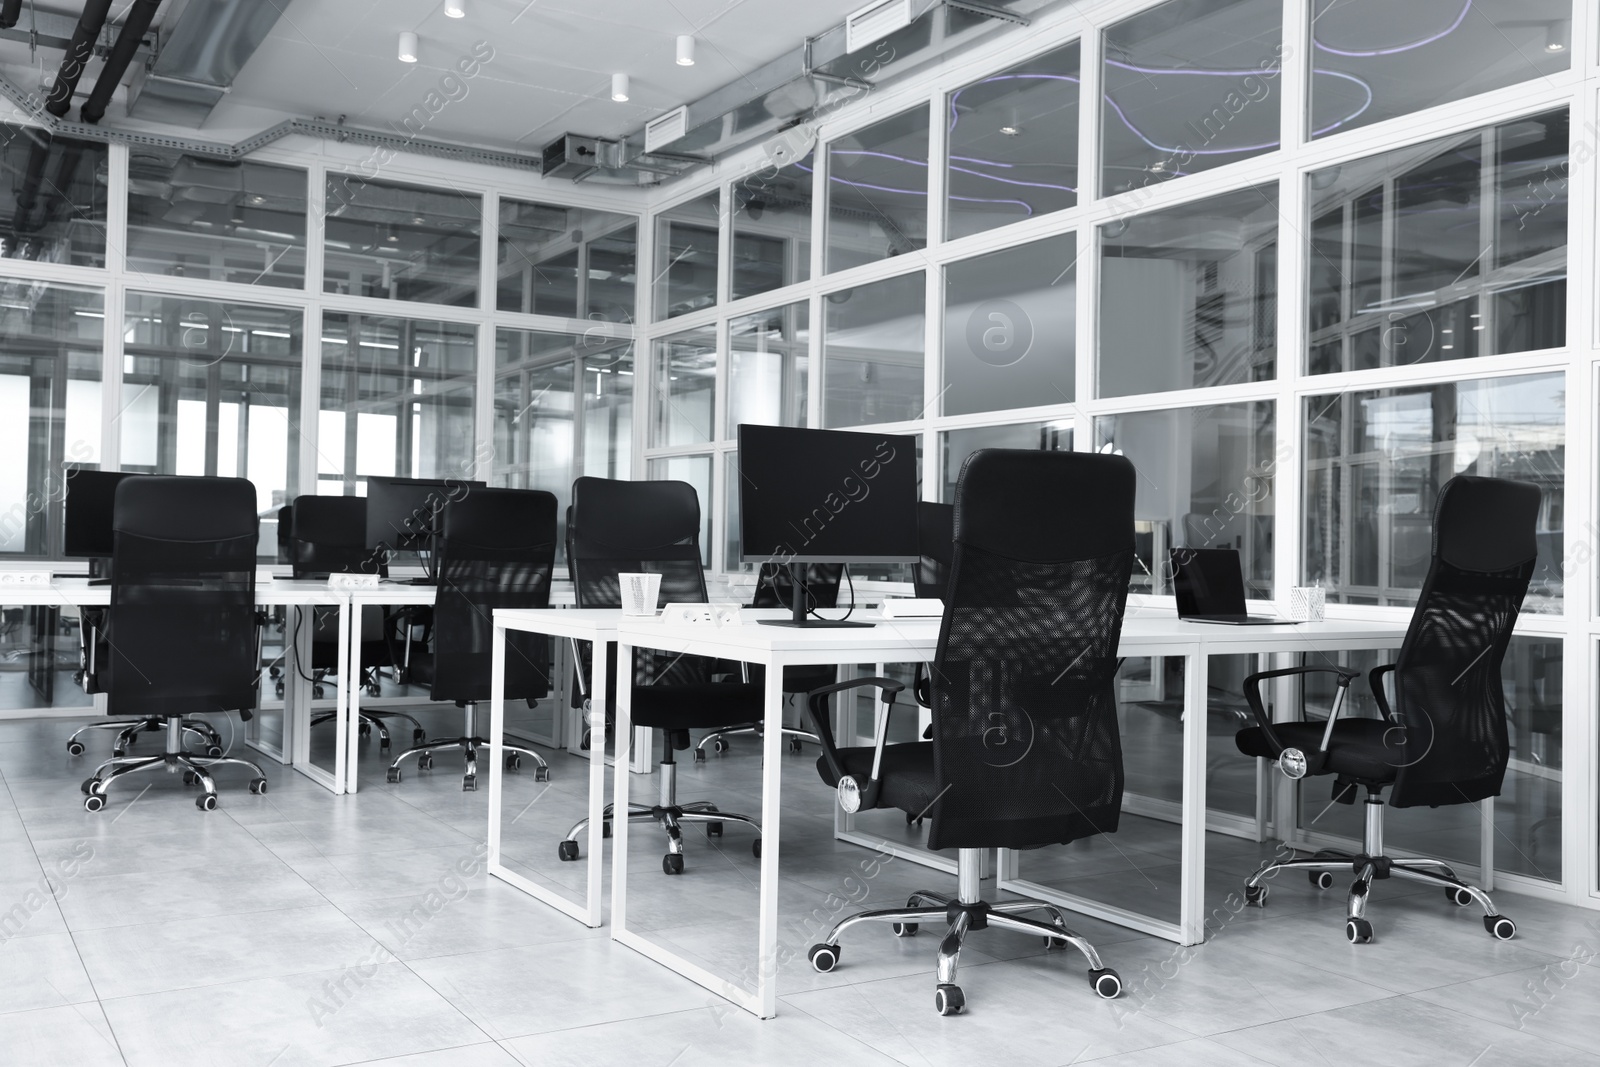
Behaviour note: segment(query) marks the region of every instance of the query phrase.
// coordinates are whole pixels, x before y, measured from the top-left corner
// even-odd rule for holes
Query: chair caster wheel
[[[115,746],[112,751],[112,755],[117,758],[122,758],[126,756],[126,748],[119,746]]]
[[[820,943],[811,947],[808,953],[808,958],[814,970],[820,973],[829,973],[836,968],[840,960],[841,951],[839,946]]]
[[[1446,899],[1457,906],[1462,907],[1470,906],[1473,902],[1472,894],[1465,889],[1461,888],[1447,888],[1445,891]]]
[[[285,686],[283,681],[278,681],[275,685],[275,693],[277,697],[281,698],[284,696]]]
[[[891,930],[895,936],[903,938],[915,936],[919,929],[919,924],[915,923],[897,923],[892,923]]]
[[[558,846],[558,856],[561,861],[576,861],[579,857],[579,847],[577,842],[572,840],[562,840]]]
[[[205,794],[196,798],[196,805],[199,810],[204,811],[214,811],[217,807],[217,797],[213,794]]]
[[[662,864],[664,873],[668,875],[678,875],[682,873],[684,869],[684,864],[683,857],[679,854],[671,853],[664,855]]]
[[[602,837],[608,839],[612,837],[612,827],[610,822],[604,822],[602,828]]]
[[[190,787],[197,785],[199,781],[199,777],[193,770],[185,770],[183,773],[183,784]]]
[[[389,784],[398,784],[402,779],[402,773],[399,768],[389,767],[386,773],[386,779]]]
[[[379,743],[380,752],[389,752],[392,747],[392,740],[387,734],[380,736]]]
[[[1326,890],[1331,888],[1334,883],[1334,877],[1332,873],[1327,871],[1313,872],[1309,874],[1309,880],[1312,886],[1320,890]]]
[[[381,688],[377,683],[366,685],[366,692],[370,697],[377,698],[381,696]]]
[[[802,742],[797,738],[792,738],[788,743],[789,751],[793,754],[801,754],[803,750]]]
[[[80,742],[74,740],[67,743],[67,750],[70,756],[78,756],[83,754],[85,750],[84,745]]]
[[[433,765],[433,759],[431,753],[424,753],[418,757],[418,770],[431,770]]]
[[[965,1005],[964,994],[959,986],[952,984],[941,984],[936,987],[935,996],[935,1008],[941,1016],[953,1016],[962,1013]]]
[[[462,780],[462,788],[464,792],[471,792],[476,791],[476,774],[465,774]]]
[[[545,783],[550,782],[550,771],[548,766],[544,765],[536,766],[534,776],[536,782]]]
[[[81,792],[88,796],[102,791],[102,784],[100,779],[96,777],[92,777],[85,780],[80,787]]]
[[[504,760],[504,768],[508,771],[520,771],[522,763],[520,755],[513,753],[507,755]]]
[[[320,685],[315,685],[313,688],[313,695],[314,699],[323,699],[325,695],[324,687]]]
[[[370,738],[372,729],[370,723],[362,722],[359,727],[359,738],[363,740]]]
[[[421,744],[425,742],[426,738],[426,731],[420,728],[413,728],[413,740],[414,744]]]
[[[1246,886],[1246,900],[1247,906],[1264,907],[1268,899],[1270,890],[1268,886]]]
[[[224,753],[221,747],[213,744],[207,747],[206,753],[209,758],[221,758]]]
[[[1373,929],[1371,923],[1364,919],[1348,919],[1345,928],[1345,935],[1348,941],[1354,944],[1364,944],[1371,943],[1373,939]]]
[[[1089,970],[1089,976],[1093,990],[1101,999],[1110,1000],[1116,999],[1122,992],[1122,982],[1119,975],[1114,969]]]
[[[919,827],[923,825],[923,818],[914,815],[909,812],[905,814],[905,821],[907,826],[915,825]]]
[[[250,793],[254,795],[265,795],[268,791],[268,781],[265,777],[252,780],[249,785]]]
[[[702,763],[706,761],[706,756],[704,750],[697,747],[694,752],[694,762],[698,763]]]
[[[93,812],[101,811],[105,806],[106,802],[105,797],[97,793],[91,793],[84,798],[84,807],[86,811]]]
[[[719,822],[706,823],[705,830],[707,837],[714,837],[719,838],[723,836],[723,824]]]
[[[762,841],[758,838],[752,843],[752,853],[755,858],[759,859],[762,855]]]
[[[729,744],[721,738],[716,738],[713,743],[713,750],[719,754],[726,753],[729,749]]]
[[[1502,915],[1485,916],[1483,920],[1486,931],[1499,940],[1505,941],[1513,938],[1516,933],[1516,925],[1514,921]]]

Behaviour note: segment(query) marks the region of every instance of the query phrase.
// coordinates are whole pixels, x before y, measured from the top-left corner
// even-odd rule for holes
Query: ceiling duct
[[[95,41],[109,16],[111,0],[87,0],[65,53],[54,82],[46,100],[45,109],[58,118],[66,115],[84,70],[94,51]]]
[[[198,128],[232,85],[239,72],[276,25],[284,4],[259,0],[190,0],[170,27],[155,62],[146,70],[137,71],[129,92],[129,115],[152,121]]]
[[[106,107],[149,29],[162,0],[136,0],[125,18],[113,48],[99,75],[94,88],[80,110],[80,116],[83,122],[96,125],[104,115]]]

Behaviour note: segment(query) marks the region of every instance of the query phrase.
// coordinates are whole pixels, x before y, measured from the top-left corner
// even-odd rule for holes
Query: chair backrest
[[[438,701],[473,702],[490,698],[492,658],[493,610],[503,608],[537,609],[548,607],[557,536],[557,504],[554,495],[544,491],[476,487],[445,505],[440,533],[434,542],[437,559],[437,590],[434,611],[434,654],[431,698]],[[547,636],[508,632],[506,645],[505,696],[511,699],[535,700],[549,694],[551,654]]]
[[[277,548],[276,559],[277,564],[291,564],[293,560],[293,553],[291,535],[293,508],[293,504],[288,504],[279,508],[277,512],[276,537]]]
[[[976,451],[964,465],[956,493],[953,560],[932,676],[933,736],[937,791],[928,847],[1038,847],[1117,829],[1124,781],[1115,696],[1117,651],[1134,554],[1135,469],[1123,456],[993,449]]]
[[[1534,484],[1461,475],[1445,483],[1436,501],[1430,566],[1396,664],[1394,712],[1404,729],[1403,745],[1393,758],[1400,767],[1388,802],[1399,807],[1473,802],[1499,793],[1510,753],[1501,668],[1517,617],[1535,567],[1537,554],[1536,527],[1542,493]]]
[[[920,560],[915,569],[913,579],[916,596],[920,598],[943,599],[954,552],[953,538],[955,505],[922,501],[918,505],[918,536]]]
[[[366,547],[366,501],[363,497],[308,495],[297,496],[292,507],[290,522],[291,561],[294,578],[325,576],[331,573],[388,573],[382,553]]]
[[[775,563],[763,563],[760,568],[750,608],[788,608],[792,605],[793,583],[788,567]],[[843,573],[843,564],[813,564],[806,565],[805,578],[809,605],[816,608],[832,608],[837,606],[838,593]]]
[[[257,703],[260,665],[254,598],[259,523],[255,487],[245,479],[150,476],[123,480],[114,496],[110,606],[107,616],[108,675],[102,675],[110,715],[173,715],[255,708]]]

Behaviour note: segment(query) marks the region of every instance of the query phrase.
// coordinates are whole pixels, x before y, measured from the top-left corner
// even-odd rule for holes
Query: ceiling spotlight
[[[419,56],[419,46],[418,35],[412,31],[403,31],[399,34],[398,51],[398,60],[407,63],[417,63]]]
[[[1022,132],[1020,126],[1012,125],[1004,125],[999,128],[999,132],[1006,136],[1013,137],[1018,136]]]
[[[1551,22],[1548,29],[1545,50],[1550,53],[1560,53],[1566,51],[1570,34],[1570,19],[1559,19]]]
[[[465,0],[444,0],[443,10],[447,17],[458,19],[465,17]]]
[[[629,76],[624,73],[617,73],[612,75],[611,99],[616,102],[625,102],[629,100]]]
[[[695,66],[695,38],[690,35],[679,35],[676,39],[676,63],[680,66]]]

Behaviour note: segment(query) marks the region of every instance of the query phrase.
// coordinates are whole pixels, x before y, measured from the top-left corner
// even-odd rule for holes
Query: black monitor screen
[[[111,472],[82,468],[66,468],[65,473],[65,486],[63,529],[64,535],[63,551],[65,556],[80,558],[110,558],[113,553],[113,509],[116,486],[126,478],[137,476],[134,472]]]
[[[917,516],[917,440],[910,436],[751,425],[738,426],[739,497],[742,561],[830,563],[915,562],[919,558]]]
[[[429,537],[438,530],[443,509],[450,500],[459,499],[474,487],[483,487],[485,482],[454,479],[415,479],[372,476],[367,478],[366,547],[374,550],[385,548],[395,551],[425,551],[430,548]]]

